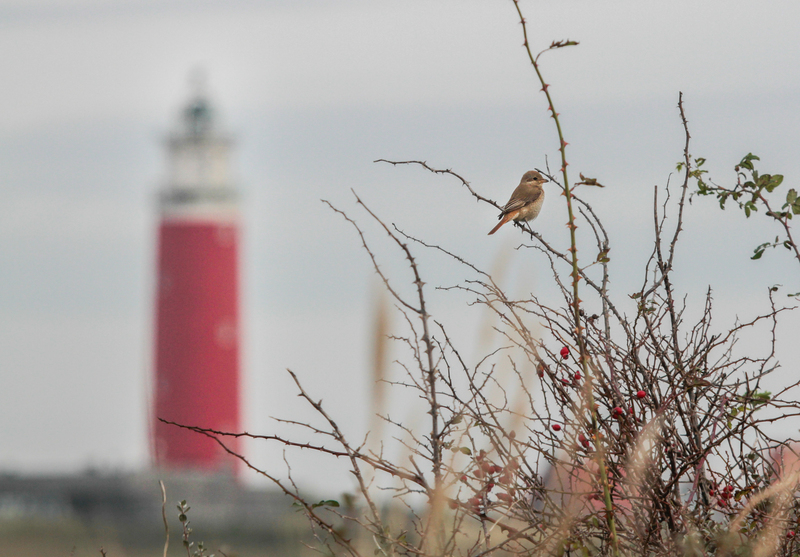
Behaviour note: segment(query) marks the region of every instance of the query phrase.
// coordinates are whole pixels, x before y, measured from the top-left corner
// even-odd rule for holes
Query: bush
[[[584,177],[573,183],[568,179],[567,149],[553,101],[528,42],[524,18],[519,11],[527,53],[555,122],[562,165],[557,173],[541,171],[561,193],[568,212],[568,250],[560,251],[527,223],[516,224],[536,257],[547,262],[561,299],[511,298],[493,277],[461,256],[390,226],[356,195],[356,205],[382,228],[407,262],[412,274],[413,295],[404,295],[383,271],[363,229],[349,214],[329,204],[355,231],[405,322],[406,333],[393,338],[407,348],[409,357],[399,363],[406,377],[394,389],[412,389],[427,405],[425,433],[383,417],[404,439],[407,459],[392,459],[348,438],[329,411],[291,374],[301,395],[324,420],[325,427],[305,426],[319,438],[318,444],[270,435],[260,438],[346,459],[359,490],[344,500],[308,500],[292,482],[246,463],[282,488],[310,518],[324,552],[358,555],[707,555],[787,555],[796,553],[798,467],[792,443],[770,436],[775,426],[798,415],[794,384],[775,394],[764,389],[764,378],[779,368],[774,356],[775,334],[782,308],[775,301],[775,288],[764,289],[770,310],[748,321],[720,328],[712,326],[712,300],[710,288],[696,319],[689,315],[685,296],[676,290],[672,279],[688,193],[696,183],[700,194],[738,196],[704,182],[703,160],[692,158],[682,97],[677,101],[686,136],[679,189],[655,188],[653,251],[643,267],[641,288],[630,297],[635,303],[632,316],[624,313],[631,301],[610,296],[611,246],[601,218],[578,194],[586,187],[603,187],[596,179]],[[469,363],[442,324],[434,320],[427,306],[424,275],[414,251],[425,249],[457,263],[464,269],[464,282],[454,287],[494,314],[506,345]],[[771,336],[761,355],[741,354],[734,348],[739,336],[764,324]],[[502,206],[479,193],[455,171],[435,169],[421,161],[383,161],[396,165],[417,165],[458,180],[469,195],[500,210]],[[782,218],[790,249],[793,205],[773,218]],[[575,233],[579,224],[591,229],[591,243],[581,243]],[[216,438],[224,447],[226,433],[185,426]],[[547,51],[575,45],[574,41],[554,42]],[[764,189],[776,180],[768,175]],[[513,371],[503,376],[501,365]]]

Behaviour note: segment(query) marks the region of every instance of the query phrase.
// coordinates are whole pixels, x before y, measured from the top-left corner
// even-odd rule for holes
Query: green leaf
[[[796,215],[800,213],[800,200],[798,197],[798,192],[794,189],[790,189],[787,195],[787,207],[791,208],[791,212]]]
[[[763,245],[757,247],[754,254],[751,258],[752,260],[756,260],[761,258],[765,250],[765,248],[770,244],[761,244]]]
[[[752,153],[748,153],[737,166],[745,168],[752,171],[754,167],[751,161],[754,160],[761,160],[758,156],[753,155]]]
[[[768,175],[764,175],[768,178],[766,186],[767,192],[771,192],[781,184],[783,180],[783,175],[774,175],[772,176]]]
[[[466,455],[472,455],[471,449],[467,447],[462,447],[458,450],[460,450],[460,452]]]
[[[767,391],[760,392],[754,392],[750,393],[751,399],[752,397],[751,404],[753,406],[759,406],[767,403],[771,398],[771,392]]]
[[[324,500],[319,502],[312,505],[312,508],[316,508],[324,506],[333,507],[340,507],[340,505],[338,501],[332,500]]]

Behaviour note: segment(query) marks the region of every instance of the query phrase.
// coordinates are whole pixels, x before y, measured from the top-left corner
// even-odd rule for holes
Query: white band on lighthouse
[[[183,111],[179,129],[167,139],[168,157],[168,171],[167,182],[160,194],[160,210],[164,219],[228,221],[236,219],[238,195],[230,177],[230,152],[232,144],[232,139],[218,130],[213,111],[205,97],[198,95]]]

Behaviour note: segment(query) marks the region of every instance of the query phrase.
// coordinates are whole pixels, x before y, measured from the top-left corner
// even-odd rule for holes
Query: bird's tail
[[[502,218],[498,224],[487,234],[491,235],[495,233],[499,228],[505,224],[510,220],[511,220],[511,215],[509,214],[505,214]]]

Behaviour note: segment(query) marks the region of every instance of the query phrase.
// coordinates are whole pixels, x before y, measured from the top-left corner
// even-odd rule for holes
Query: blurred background
[[[496,211],[475,202],[455,179],[372,161],[415,159],[460,173],[480,194],[504,203],[526,169],[558,167],[556,132],[522,45],[522,32],[512,1],[387,1],[0,0],[0,420],[0,472],[11,477],[130,474],[150,469],[149,415],[152,402],[158,194],[167,177],[166,140],[193,94],[193,76],[204,75],[204,90],[224,130],[234,138],[231,166],[241,196],[242,426],[253,434],[277,431],[273,418],[309,419],[285,370],[290,367],[354,438],[364,436],[370,419],[372,330],[380,286],[353,229],[319,200],[326,199],[365,223],[384,267],[401,285],[409,282],[402,259],[356,207],[351,188],[384,220],[490,269],[505,259],[511,290],[547,294],[547,263],[533,252],[513,250],[522,238],[511,226],[488,238]],[[582,172],[608,187],[584,192],[609,229],[616,296],[635,291],[652,243],[652,186],[679,183],[674,164],[682,159],[683,133],[677,109],[678,92],[682,90],[696,156],[707,157],[711,178],[723,185],[734,182],[733,166],[749,151],[761,156],[761,171],[785,174],[784,190],[797,185],[800,136],[800,5],[787,1],[761,5],[740,1],[645,3],[628,1],[521,1],[533,51],[544,50],[553,40],[576,39],[581,45],[545,54],[540,60],[566,135],[572,179]],[[691,307],[712,286],[721,327],[767,309],[766,286],[783,283],[785,292],[800,292],[797,264],[781,249],[751,262],[752,249],[779,233],[761,214],[749,219],[731,208],[721,213],[713,199],[695,199],[687,211],[677,277]],[[485,326],[479,313],[464,313],[464,297],[431,292],[433,315],[452,324],[456,338],[470,344]],[[330,495],[352,489],[350,477],[303,455],[291,462],[296,482]],[[566,211],[552,193],[533,228],[564,246]],[[279,473],[285,469],[281,448],[249,442],[243,450],[259,467]],[[420,256],[430,287],[457,283],[464,273]],[[792,374],[791,342],[800,332],[800,320],[790,315],[779,332],[779,356]],[[243,474],[245,485],[262,487],[256,475]]]

